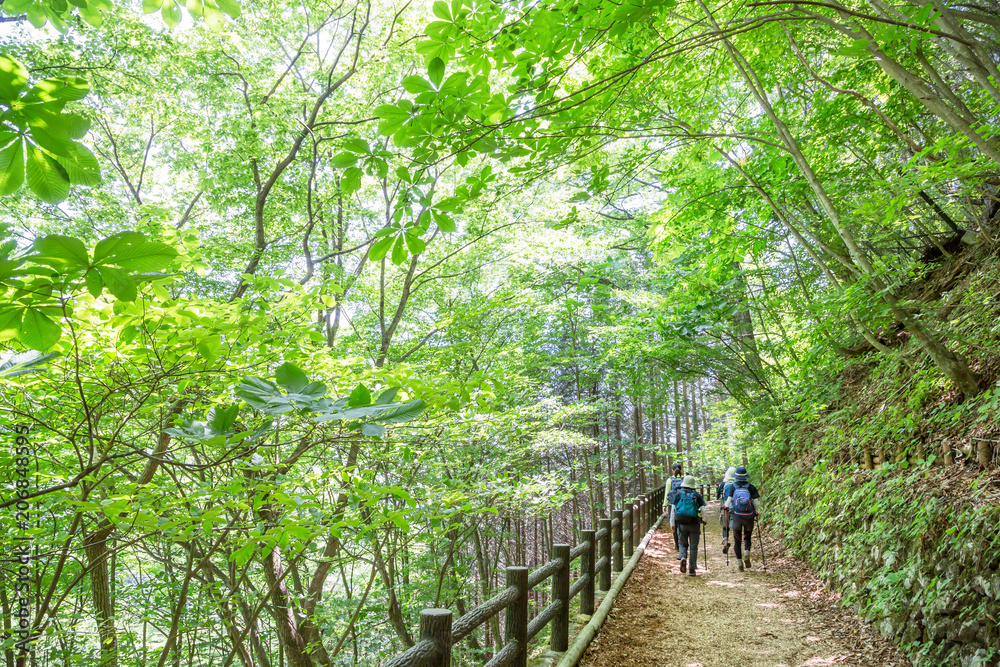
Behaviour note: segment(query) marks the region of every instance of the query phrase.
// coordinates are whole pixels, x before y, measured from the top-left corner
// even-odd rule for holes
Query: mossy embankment
[[[896,336],[894,353],[853,356],[835,371],[818,378],[796,407],[798,412],[772,433],[764,484],[773,509],[768,519],[790,549],[808,561],[820,576],[881,633],[897,641],[917,665],[1000,665],[1000,470],[997,465],[1000,448],[1000,286],[1000,259],[987,248],[978,248],[950,259],[911,288],[910,299],[923,302],[921,310],[949,322],[953,344],[983,378],[983,393],[963,400],[905,336]]]

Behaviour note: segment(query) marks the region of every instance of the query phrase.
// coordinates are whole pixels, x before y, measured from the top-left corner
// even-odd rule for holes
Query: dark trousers
[[[677,523],[676,525],[680,543],[680,550],[682,557],[689,559],[689,571],[694,572],[697,568],[697,558],[700,533],[700,523]]]
[[[678,531],[676,521],[672,531],[672,533],[675,546],[675,549],[680,549],[680,545]],[[668,518],[673,511],[673,506],[669,504],[667,512]]]
[[[733,532],[735,552],[737,560],[742,560],[742,552],[744,548],[749,553],[752,547],[752,534],[754,526],[754,516],[750,516],[736,515],[730,511],[730,527]]]

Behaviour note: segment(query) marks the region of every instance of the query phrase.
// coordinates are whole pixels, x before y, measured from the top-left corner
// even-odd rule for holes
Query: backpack
[[[731,511],[737,515],[750,516],[755,514],[755,510],[750,493],[749,486],[736,486],[733,490],[731,507]]]
[[[676,515],[682,517],[697,518],[698,514],[697,496],[695,491],[688,489],[683,489],[678,492],[675,508]]]
[[[668,504],[673,505],[676,503],[676,496],[682,482],[682,478],[676,477],[672,477],[670,481],[670,489],[667,496]]]

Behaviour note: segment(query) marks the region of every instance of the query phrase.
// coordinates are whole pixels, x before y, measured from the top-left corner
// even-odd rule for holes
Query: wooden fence
[[[582,541],[575,548],[565,544],[553,544],[551,560],[531,571],[524,566],[507,566],[506,571],[506,589],[454,621],[450,609],[427,608],[420,612],[420,639],[415,645],[388,661],[384,667],[451,667],[451,648],[500,612],[505,611],[504,644],[483,667],[526,667],[529,642],[551,622],[550,648],[561,653],[568,648],[570,606],[575,596],[580,595],[580,613],[591,616],[595,609],[595,588],[606,592],[612,585],[612,572],[621,572],[625,558],[631,556],[643,537],[656,520],[664,502],[665,486],[660,486],[649,494],[641,495],[600,521],[600,529],[581,531]],[[529,620],[528,605],[530,591],[550,580],[552,602]],[[571,582],[571,565],[579,557],[581,576]]]

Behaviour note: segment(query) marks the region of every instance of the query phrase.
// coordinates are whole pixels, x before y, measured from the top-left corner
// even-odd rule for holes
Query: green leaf
[[[375,116],[381,119],[394,121],[397,123],[401,123],[410,116],[410,112],[396,105],[390,104],[385,104],[376,108],[374,112]]]
[[[386,236],[373,243],[369,251],[369,260],[376,261],[383,259],[395,240],[396,236]]]
[[[222,11],[232,18],[236,18],[240,16],[241,12],[241,5],[235,0],[216,0],[216,2]]]
[[[103,281],[99,273],[96,268],[90,268],[85,274],[84,279],[88,291],[94,298],[99,297],[103,289]]]
[[[54,156],[74,157],[74,143],[67,139],[60,138],[31,122],[30,140]]]
[[[8,378],[33,373],[42,372],[44,369],[43,364],[48,361],[59,356],[58,351],[40,355],[33,353],[24,353],[15,355],[4,362],[0,366],[0,378]]]
[[[120,300],[128,302],[135,301],[138,295],[135,281],[127,272],[113,267],[105,266],[97,266],[96,268],[109,292]]]
[[[299,368],[290,362],[286,362],[279,367],[276,372],[276,380],[279,385],[291,393],[300,393],[309,383],[308,376]]]
[[[165,243],[148,241],[140,234],[133,232],[126,232],[108,238],[99,242],[95,248],[94,263],[112,264],[132,271],[151,272],[159,271],[168,267],[177,256],[177,251]]]
[[[371,395],[369,389],[363,384],[359,384],[351,393],[348,401],[348,405],[354,407],[371,405]]]
[[[26,68],[18,61],[6,55],[0,55],[0,99],[12,100],[19,96],[18,93],[22,92],[26,89],[29,78],[29,74]],[[5,10],[11,4],[10,0],[5,5]]]
[[[457,226],[454,220],[449,216],[443,213],[434,210],[432,214],[439,228],[442,232],[449,233],[457,231]]]
[[[171,28],[175,28],[181,23],[182,15],[180,8],[173,0],[165,0],[161,11],[161,15],[165,23]]]
[[[163,0],[142,0],[142,6],[144,13],[149,14],[154,13],[160,9],[163,3]]]
[[[391,261],[396,265],[400,265],[407,258],[407,249],[402,236],[396,237],[396,241],[393,247]]]
[[[218,8],[205,4],[204,9],[203,18],[205,19],[206,23],[211,30],[217,32],[224,30],[226,25],[223,13]]]
[[[380,394],[375,402],[376,405],[388,405],[394,400],[398,393],[399,389],[398,387],[393,387],[384,391]]]
[[[406,245],[412,255],[419,255],[425,248],[425,242],[418,236],[408,231],[404,236]]]
[[[410,527],[408,521],[404,518],[402,514],[397,512],[393,512],[388,516],[391,520],[399,529],[405,533],[409,533]]]
[[[348,152],[341,152],[331,158],[331,162],[330,163],[333,168],[344,169],[355,165],[357,161],[357,157],[355,154]]]
[[[436,57],[428,64],[428,73],[430,81],[435,88],[439,88],[444,79],[445,67],[444,61],[440,57]]]
[[[341,179],[341,189],[344,194],[349,195],[355,192],[360,188],[362,175],[362,170],[357,167],[350,167],[344,171],[344,173]]]
[[[110,261],[117,257],[130,258],[135,251],[135,247],[144,244],[146,240],[145,236],[137,232],[128,231],[117,233],[98,242],[95,247],[94,254],[94,262]]]
[[[227,408],[217,407],[210,409],[207,416],[208,424],[216,434],[225,434],[231,431],[235,423],[239,410],[239,405],[233,405]]]
[[[403,79],[402,84],[403,88],[408,92],[412,94],[417,94],[425,92],[434,92],[434,87],[429,81],[417,75],[412,75]]]
[[[44,27],[47,21],[47,17],[44,6],[41,2],[34,2],[28,9],[26,15],[29,22],[36,28],[40,29]]]
[[[363,425],[361,430],[364,436],[379,437],[385,433],[385,427],[379,424],[370,422]]]
[[[100,11],[93,8],[89,5],[78,10],[82,18],[92,27],[99,28],[103,25],[104,20],[103,15]]]
[[[82,241],[76,238],[67,236],[53,234],[36,239],[33,244],[33,248],[40,254],[47,257],[58,259],[71,266],[83,268],[89,266],[89,256],[87,250]]]
[[[379,414],[376,418],[378,422],[387,424],[408,422],[417,418],[424,410],[426,406],[426,402],[422,400],[418,399],[403,404]]]
[[[71,142],[73,154],[71,158],[55,157],[56,160],[66,171],[71,183],[79,185],[95,186],[101,183],[101,178],[99,164],[95,156],[85,147],[81,143]]]
[[[9,146],[0,152],[0,196],[7,196],[18,190],[22,185],[24,177],[24,159],[23,140],[19,137]]]
[[[58,204],[66,199],[69,189],[69,181],[65,169],[39,148],[35,146],[29,146],[26,172],[28,187],[42,200],[51,204]]]
[[[5,308],[0,308],[0,333],[6,333],[12,331],[16,333],[21,328],[22,315],[23,309],[16,307],[9,307]]]
[[[29,348],[41,351],[47,350],[57,343],[61,335],[61,327],[38,309],[31,308],[25,309],[18,334],[18,339]]]
[[[200,355],[209,363],[216,358],[221,347],[221,336],[217,334],[213,334],[204,337],[199,340],[196,347]]]
[[[433,4],[432,10],[434,15],[443,20],[448,21],[452,21],[452,17],[449,6],[447,3],[442,0],[436,0]]]
[[[91,85],[86,79],[78,77],[62,77],[45,79],[37,82],[23,98],[25,102],[77,101],[85,97],[90,93]]]
[[[234,552],[230,558],[240,567],[246,566],[246,564],[254,554],[256,547],[256,542],[252,540]]]

